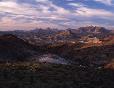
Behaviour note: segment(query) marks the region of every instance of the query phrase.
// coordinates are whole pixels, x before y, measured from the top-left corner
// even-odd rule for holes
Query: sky
[[[61,29],[72,28],[77,28],[79,27],[92,25],[97,26],[101,26],[105,27],[109,29],[114,29],[114,0],[0,0],[0,30],[30,30],[36,28],[46,28],[48,27]]]

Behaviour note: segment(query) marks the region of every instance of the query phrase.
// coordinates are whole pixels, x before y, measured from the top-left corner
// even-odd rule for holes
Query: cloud
[[[12,26],[12,29],[14,26],[14,28],[18,27],[16,28],[22,28],[22,27],[26,29],[26,28],[30,28],[33,27],[33,28],[37,27],[37,25],[40,27],[44,27],[47,25],[48,26],[52,27],[56,26],[55,27],[59,26],[58,23],[55,23],[54,25],[53,21],[62,21],[68,20],[70,19],[66,18],[67,14],[69,14],[69,11],[52,3],[51,1],[45,0],[38,0],[36,1],[41,3],[39,4],[40,3],[36,3],[39,5],[33,6],[31,5],[26,3],[22,3],[20,4],[16,2],[16,0],[15,1],[11,0],[2,0],[4,1],[0,1],[0,14],[4,14],[0,23],[1,28],[2,27],[11,28],[7,26]],[[26,26],[30,26],[31,27],[26,27]],[[49,10],[52,9],[54,10]],[[43,26],[44,24],[45,26]]]
[[[68,14],[70,12],[61,7],[55,5],[51,2],[50,2],[47,4],[45,4],[43,3],[37,6],[33,7],[29,4],[19,4],[15,2],[9,1],[5,1],[3,2],[4,1],[0,2],[0,10],[1,12],[5,12],[18,15],[21,16],[19,15],[23,16],[21,15],[25,16],[23,15],[27,16],[25,15],[36,18],[39,17],[43,18],[41,17],[56,19],[56,21],[58,17],[58,19],[62,18],[63,20],[64,15]],[[41,0],[41,2],[44,1],[49,1],[47,0]],[[49,9],[54,9],[52,10]],[[40,3],[40,0],[39,1]]]
[[[69,2],[71,2],[76,0],[65,0]]]
[[[68,5],[75,7],[75,12],[73,13],[77,16],[82,17],[92,17],[97,18],[95,17],[100,18],[108,19],[114,17],[113,12],[108,11],[104,9],[102,9],[96,8],[98,9],[94,8],[91,8],[88,6],[82,3],[68,3]]]
[[[87,6],[81,3],[68,3],[68,5],[76,7],[84,7]]]
[[[35,0],[38,2],[48,2],[50,0]]]
[[[1,29],[0,30],[19,30],[19,29],[23,30],[24,29],[28,30],[36,28],[45,28],[49,27],[54,28],[58,28],[58,25],[59,27],[59,28],[63,29],[64,27],[65,26],[60,26],[59,24],[55,24],[55,23],[48,20],[49,21],[45,21],[39,20],[40,21],[34,20],[31,21],[33,22],[23,22],[27,20],[25,19],[21,19],[21,21],[17,21],[11,18],[7,17],[3,17],[0,22],[0,27]]]
[[[80,16],[93,17],[97,17],[95,16],[102,18],[110,17],[114,17],[113,13],[103,9],[94,9],[86,7],[79,7],[81,8],[77,8],[76,13],[76,14]]]
[[[20,3],[19,1],[21,0],[0,0],[0,28],[11,29],[30,29],[38,27],[44,27],[42,28],[49,27],[57,27],[61,28],[70,27],[75,27],[78,25],[80,26],[89,24],[94,23],[95,23],[93,19],[91,22],[91,19],[95,18],[111,20],[114,20],[113,18],[114,18],[113,12],[108,11],[104,9],[92,8],[90,7],[92,6],[87,6],[87,4],[83,4],[82,2],[77,2],[76,4],[75,0],[63,0],[66,1],[73,1],[72,3],[70,2],[66,2],[68,3],[67,6],[73,7],[73,9],[71,8],[68,9],[63,6],[67,5],[63,3],[63,5],[61,6],[56,5],[58,4],[54,4],[57,3],[52,1],[53,0],[32,0],[37,3],[33,4],[29,3],[24,3],[22,2],[23,0]]]
[[[112,5],[112,0],[94,0],[94,1],[102,3],[106,5]]]
[[[33,15],[31,14],[36,14],[37,13],[36,9],[31,7],[30,5],[26,4],[22,4],[20,5],[15,2],[11,1],[6,1],[4,2],[0,2],[0,11],[2,12],[6,12],[14,14],[26,14],[24,15],[28,14]]]

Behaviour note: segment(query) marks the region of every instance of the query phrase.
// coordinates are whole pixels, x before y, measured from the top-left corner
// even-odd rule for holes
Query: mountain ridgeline
[[[63,35],[65,39],[70,38],[70,39],[74,38],[78,38],[82,36],[86,36],[88,35],[102,37],[106,37],[110,35],[113,35],[114,34],[113,30],[109,30],[103,27],[93,26],[89,26],[85,27],[81,27],[76,29],[67,28],[69,29],[63,30],[49,28],[45,29],[37,28],[33,30],[27,31],[20,30],[12,31],[2,31],[1,30],[0,35],[7,34],[12,34],[16,35],[20,37],[31,36],[29,35],[33,36],[35,35],[37,36],[45,39],[45,37],[58,38],[56,37],[61,38]]]

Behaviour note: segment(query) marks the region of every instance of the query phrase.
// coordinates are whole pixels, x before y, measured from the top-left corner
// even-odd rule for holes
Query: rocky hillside
[[[18,60],[21,61],[28,60],[28,58],[37,53],[34,51],[34,47],[28,43],[21,39],[13,35],[9,34],[7,35],[0,36],[0,61],[8,61],[13,60],[14,61]]]
[[[110,31],[111,30],[107,30],[107,29],[103,27],[92,26],[88,26],[86,27],[81,27],[77,30],[79,30],[79,32],[83,34],[84,33],[92,33],[96,34],[103,33],[109,33]]]
[[[56,54],[66,59],[71,60],[74,64],[88,66],[103,66],[109,63],[110,63],[110,62],[114,57],[114,47],[113,43],[112,45],[99,45],[101,46],[95,45],[96,46],[86,47],[84,48],[85,45],[81,44],[83,45],[78,44],[74,45],[76,44],[72,45],[64,44],[65,45],[61,45],[53,46],[49,47],[49,50],[48,51],[52,53]]]

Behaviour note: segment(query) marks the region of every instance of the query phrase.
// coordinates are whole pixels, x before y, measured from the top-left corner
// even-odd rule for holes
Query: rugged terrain
[[[37,88],[114,88],[113,82],[114,80],[114,72],[113,70],[105,69],[98,69],[87,67],[83,67],[72,65],[60,65],[50,64],[26,63],[17,63],[15,64],[6,64],[0,65],[0,87],[3,88],[32,88],[30,87]]]
[[[30,44],[19,38],[18,37],[11,34],[5,34],[7,35],[0,36],[0,61],[4,61],[2,62],[7,61],[22,61],[31,60],[29,58],[38,53],[38,52],[39,51],[35,52],[34,48],[35,47]]]
[[[77,30],[70,29],[64,30],[52,30],[48,28],[48,30],[37,29],[35,30],[25,32],[21,31],[1,32],[0,41],[0,88],[16,88],[14,87],[21,88],[114,88],[113,82],[114,80],[114,39],[113,34],[111,30],[108,30],[102,27],[95,27],[91,26],[89,27],[82,27]],[[101,43],[87,42],[79,42],[83,40],[84,39],[89,39],[93,41],[95,39],[102,41]]]

